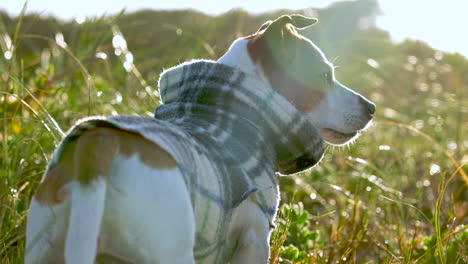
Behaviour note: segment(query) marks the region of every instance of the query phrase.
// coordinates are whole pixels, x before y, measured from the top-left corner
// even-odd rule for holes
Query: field
[[[377,6],[373,0],[338,3],[326,9],[296,11],[318,17],[320,23],[302,33],[314,41],[337,66],[336,75],[341,82],[374,101],[378,105],[374,124],[353,143],[344,147],[329,146],[320,166],[304,173],[280,178],[282,194],[282,208],[271,241],[271,263],[468,263],[468,136],[468,59],[460,55],[436,51],[424,43],[409,40],[399,44],[392,43],[388,33],[375,28],[373,23]],[[51,17],[29,14],[11,17],[0,11],[0,263],[23,263],[25,225],[29,201],[40,180],[51,154],[68,128],[77,120],[86,116],[125,114],[151,115],[159,102],[157,80],[162,70],[192,58],[219,58],[235,38],[253,33],[265,21],[291,10],[253,16],[239,9],[214,17],[188,10],[178,11],[145,11],[107,16],[79,21],[61,21]]]

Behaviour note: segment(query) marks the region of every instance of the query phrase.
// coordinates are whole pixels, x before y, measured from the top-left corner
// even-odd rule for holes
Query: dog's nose
[[[363,97],[359,97],[360,101],[367,110],[369,114],[373,115],[375,113],[376,109],[376,105]]]
[[[367,107],[368,110],[370,114],[374,114],[376,110],[376,105],[374,103],[370,102],[368,102]]]

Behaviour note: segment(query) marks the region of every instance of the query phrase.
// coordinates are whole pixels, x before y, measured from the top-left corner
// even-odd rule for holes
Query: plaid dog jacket
[[[234,250],[228,247],[227,234],[233,211],[247,197],[254,195],[259,206],[272,224],[279,204],[279,190],[276,172],[287,174],[295,173],[311,167],[318,163],[324,151],[323,142],[318,132],[303,115],[289,103],[286,99],[257,78],[237,69],[211,61],[199,60],[182,64],[164,71],[160,77],[159,84],[162,104],[156,108],[155,117],[127,116],[94,117],[85,119],[79,122],[69,131],[56,152],[48,169],[52,168],[65,147],[85,131],[95,127],[111,127],[137,133],[159,145],[175,158],[190,194],[196,222],[196,240],[194,255],[197,263],[227,263]]]

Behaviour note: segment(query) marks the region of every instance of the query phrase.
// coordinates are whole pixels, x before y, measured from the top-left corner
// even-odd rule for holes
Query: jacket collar
[[[232,67],[212,61],[198,60],[184,63],[166,70],[160,75],[159,86],[162,105],[156,109],[155,117],[175,123],[197,136],[211,139],[229,149],[226,145],[241,141],[251,145],[257,145],[261,142],[272,146],[273,156],[275,163],[275,170],[283,174],[291,174],[310,168],[319,162],[324,152],[324,143],[319,133],[302,113],[301,113],[282,96],[263,81],[256,77]],[[229,140],[230,137],[237,140]],[[234,150],[237,146],[231,146]]]

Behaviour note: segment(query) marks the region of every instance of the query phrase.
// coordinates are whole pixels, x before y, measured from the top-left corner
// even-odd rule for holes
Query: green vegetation
[[[271,243],[272,263],[468,263],[468,181],[467,172],[468,124],[466,117],[468,110],[468,60],[459,54],[450,54],[434,50],[425,43],[410,40],[397,45],[390,41],[389,34],[374,27],[373,23],[377,9],[376,0],[361,0],[336,4],[326,9],[296,11],[318,17],[320,23],[302,33],[317,43],[334,62],[338,79],[375,102],[378,106],[375,124],[353,144],[342,148],[330,147],[320,166],[302,174],[281,178],[282,198],[283,205]],[[253,16],[239,9],[214,17],[191,11],[146,11],[89,19],[80,25],[75,21],[64,22],[54,18],[30,14],[13,17],[0,13],[0,263],[22,263],[26,215],[30,198],[38,184],[52,152],[66,130],[80,118],[92,115],[132,114],[150,115],[159,102],[156,83],[161,70],[192,58],[218,58],[235,38],[252,33],[265,21],[291,10]]]

